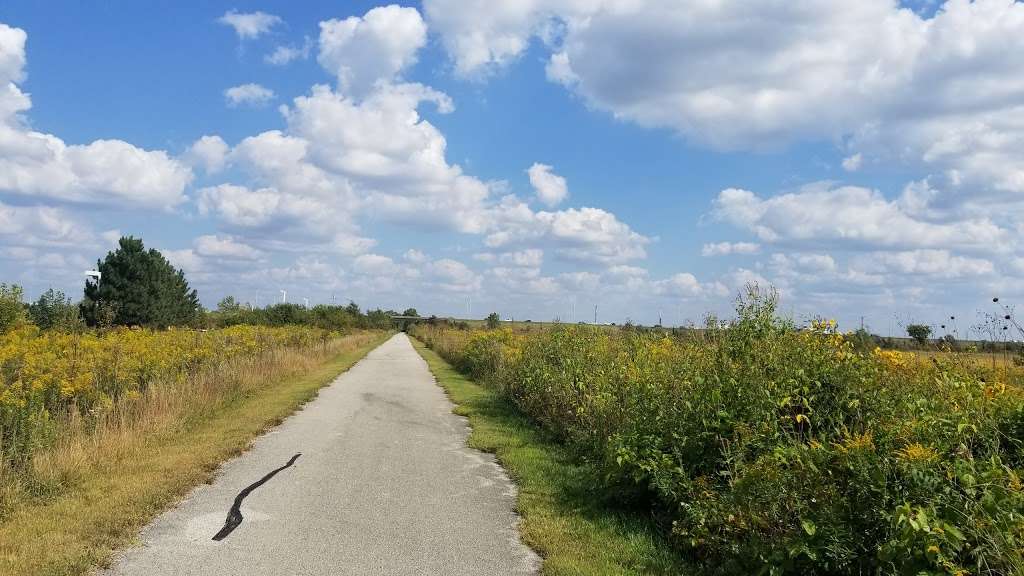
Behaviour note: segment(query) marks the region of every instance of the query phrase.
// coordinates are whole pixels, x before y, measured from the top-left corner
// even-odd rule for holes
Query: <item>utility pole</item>
[[[596,303],[594,306],[594,324],[596,325],[598,321],[598,306]]]

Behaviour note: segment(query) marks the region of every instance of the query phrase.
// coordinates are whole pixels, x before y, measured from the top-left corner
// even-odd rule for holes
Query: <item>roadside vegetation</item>
[[[417,325],[411,332],[464,374],[506,399],[574,456],[574,461],[593,469],[591,497],[629,502],[637,513],[655,519],[678,555],[708,574],[1024,574],[1024,394],[1021,371],[1010,363],[993,368],[952,351],[930,356],[872,347],[822,319],[802,328],[777,316],[775,295],[752,288],[738,303],[736,320],[726,323],[711,318],[705,329],[673,337],[666,332],[567,326],[546,330],[461,330],[439,325]],[[524,530],[529,535],[531,523],[526,508]]]
[[[59,291],[49,290],[27,304],[21,287],[0,283],[0,574],[83,574],[106,562],[114,549],[128,544],[147,521],[199,483],[209,480],[221,462],[245,449],[253,438],[285,418],[329,382],[389,336],[391,324],[389,312],[363,313],[356,304],[308,308],[286,304],[263,308],[240,306],[229,296],[214,313],[203,310],[181,271],[173,268],[155,249],[146,251],[140,239],[122,238],[119,248],[97,263],[100,274],[86,283],[82,300],[76,303]]]
[[[522,519],[519,528],[522,540],[544,558],[543,573],[549,576],[601,576],[618,574],[671,575],[700,574],[684,563],[646,511],[635,509],[612,492],[598,493],[593,490],[593,484],[601,472],[597,467],[578,458],[574,451],[539,428],[498,390],[471,380],[419,341],[413,340],[414,345],[427,362],[436,379],[456,405],[455,413],[467,417],[472,430],[468,442],[471,447],[495,454],[517,486],[517,511]]]
[[[52,443],[38,449],[19,468],[7,468],[0,480],[0,575],[82,575],[108,562],[114,550],[130,544],[142,526],[193,487],[212,478],[221,462],[244,451],[253,439],[288,416],[341,373],[390,336],[384,331],[356,333],[306,345],[272,347],[253,355],[237,355],[181,375],[172,372],[155,379],[137,396],[113,403],[104,410],[65,418]]]

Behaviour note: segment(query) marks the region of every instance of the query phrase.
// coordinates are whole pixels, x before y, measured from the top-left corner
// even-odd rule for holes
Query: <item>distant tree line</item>
[[[212,312],[204,310],[199,301],[197,291],[190,288],[182,270],[174,268],[158,250],[145,248],[141,239],[129,236],[119,239],[118,248],[96,262],[99,277],[86,280],[82,300],[77,303],[60,291],[49,289],[34,302],[24,303],[22,287],[12,284],[0,284],[0,334],[28,321],[44,329],[75,331],[88,327],[139,326],[158,328],[181,326],[212,328],[243,324],[275,326],[294,324],[315,326],[330,330],[365,329],[386,329],[395,327],[391,316],[417,317],[417,310],[410,308],[401,313],[381,309],[362,311],[354,301],[344,306],[318,305],[309,308],[295,304],[281,303],[260,308],[240,303],[232,296],[225,297]]]
[[[357,304],[352,302],[345,306],[335,305],[318,305],[308,308],[297,304],[281,303],[259,308],[240,303],[231,295],[219,301],[216,310],[204,313],[202,323],[203,327],[222,327],[241,324],[278,326],[292,324],[311,325],[331,330],[341,330],[358,328],[369,329],[388,329],[394,326],[393,315],[417,316],[415,309],[409,309],[402,313],[391,310],[376,309],[363,312]]]

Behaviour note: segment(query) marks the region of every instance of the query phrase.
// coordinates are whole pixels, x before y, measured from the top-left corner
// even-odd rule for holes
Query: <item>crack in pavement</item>
[[[243,519],[240,509],[242,501],[253,491],[268,481],[279,472],[293,465],[297,459],[301,456],[301,453],[297,453],[284,465],[271,471],[259,480],[251,484],[238,493],[234,500],[233,504],[227,515],[224,525],[218,533],[211,538],[215,541],[221,541],[229,535],[242,523]]]

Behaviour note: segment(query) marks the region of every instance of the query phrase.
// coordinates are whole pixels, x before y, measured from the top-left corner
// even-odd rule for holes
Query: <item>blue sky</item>
[[[1021,296],[1024,259],[1019,245],[1024,197],[1024,5],[1007,0],[906,3],[872,0],[844,5],[826,1],[693,3],[656,0],[424,0],[424,4],[380,5],[369,2],[41,3],[11,0],[0,9],[0,131],[0,277],[24,285],[30,298],[51,286],[79,296],[83,270],[113,247],[118,234],[137,234],[183,269],[208,307],[227,294],[263,304],[287,290],[292,300],[347,301],[447,315],[500,313],[518,318],[591,320],[597,303],[600,321],[698,322],[705,312],[726,313],[745,282],[777,286],[787,314],[836,317],[848,328],[865,320],[883,334],[898,319],[939,323],[950,314],[964,319],[961,334],[995,294],[1010,302]]]

